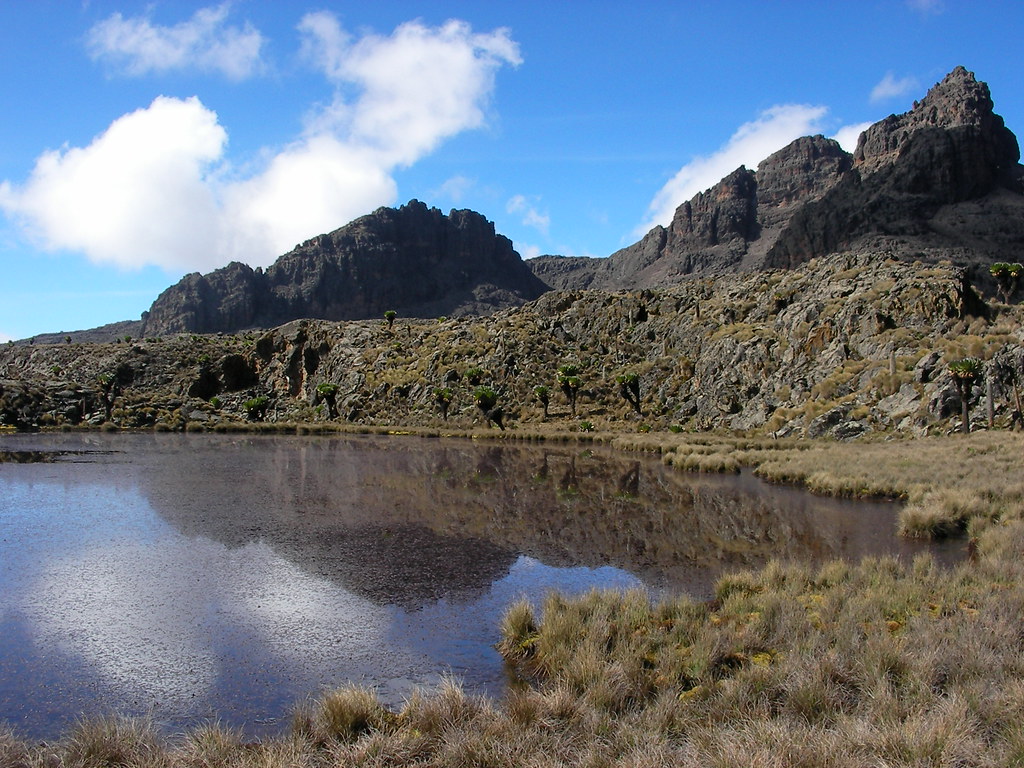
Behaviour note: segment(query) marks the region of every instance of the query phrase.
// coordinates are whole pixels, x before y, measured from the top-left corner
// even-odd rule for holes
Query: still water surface
[[[575,593],[595,587],[645,587],[657,593],[687,592],[703,599],[722,569],[760,565],[772,556],[813,562],[888,552],[910,558],[923,548],[895,538],[895,506],[828,499],[761,483],[754,478],[689,475],[663,466],[654,458],[567,446],[500,445],[416,438],[62,434],[4,436],[0,444],[0,593],[0,717],[31,738],[60,735],[78,715],[108,712],[148,715],[169,732],[215,718],[255,736],[283,730],[297,700],[351,680],[375,686],[387,703],[398,706],[414,686],[435,684],[445,673],[459,677],[470,691],[501,695],[505,671],[493,646],[502,609],[522,594],[538,603],[549,588]],[[946,561],[960,556],[955,546],[931,550]]]

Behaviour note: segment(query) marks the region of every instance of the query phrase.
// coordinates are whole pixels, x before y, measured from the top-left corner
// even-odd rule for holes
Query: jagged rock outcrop
[[[536,273],[556,288],[638,289],[668,285],[687,275],[774,268],[792,268],[808,259],[841,251],[875,251],[882,240],[897,258],[935,262],[945,260],[974,269],[977,280],[984,285],[984,268],[993,261],[1017,261],[1024,246],[1024,167],[1020,166],[1017,140],[994,110],[988,87],[963,67],[957,67],[907,113],[888,117],[864,131],[852,156],[824,136],[802,137],[760,163],[755,173],[742,166],[706,192],[679,206],[669,227],[655,227],[639,242],[615,253],[606,260],[573,261],[568,269],[554,256],[529,262]]]
[[[397,209],[382,208],[333,232],[310,239],[283,256],[264,271],[236,262],[206,275],[190,274],[160,295],[142,319],[142,334],[152,336],[178,332],[204,333],[274,326],[299,318],[342,320],[380,317],[388,309],[403,316],[426,317],[486,314],[535,299],[548,288],[526,267],[508,239],[495,233],[494,224],[473,211],[453,210],[448,216],[415,200]]]

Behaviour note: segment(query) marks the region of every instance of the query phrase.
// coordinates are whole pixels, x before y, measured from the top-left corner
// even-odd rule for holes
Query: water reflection
[[[792,489],[764,485],[752,477],[693,476],[663,467],[655,460],[560,446],[486,445],[396,438],[282,442],[240,438],[214,458],[184,450],[174,463],[189,464],[188,476],[205,471],[204,481],[182,489],[177,479],[157,472],[149,481],[148,497],[163,516],[188,535],[201,534],[235,547],[258,535],[300,565],[372,600],[413,608],[438,598],[470,599],[506,571],[517,554],[528,554],[550,565],[614,566],[639,575],[659,589],[685,589],[704,596],[722,567],[757,565],[772,557],[819,561],[835,557],[857,558],[866,553],[917,551],[917,546],[896,540],[894,506],[813,497]],[[210,511],[240,503],[247,508],[246,524]],[[245,473],[244,488],[230,479]]]
[[[706,596],[719,569],[760,563],[772,556],[816,560],[920,549],[895,540],[892,506],[840,502],[764,485],[750,478],[689,476],[644,458],[561,446],[492,445],[418,439],[84,434],[4,437],[2,447],[23,453],[65,451],[54,463],[0,463],[0,714],[37,736],[51,735],[77,714],[113,702],[130,713],[152,712],[172,728],[213,715],[253,733],[275,728],[295,700],[324,686],[356,679],[378,685],[392,703],[451,668],[474,689],[498,694],[504,677],[493,645],[500,611],[520,594],[640,584]]]

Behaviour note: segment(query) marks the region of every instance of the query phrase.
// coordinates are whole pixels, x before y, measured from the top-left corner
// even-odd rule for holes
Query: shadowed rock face
[[[281,257],[264,272],[236,262],[206,275],[190,274],[160,295],[143,319],[143,333],[152,336],[178,332],[228,332],[255,327],[270,327],[299,318],[338,320],[377,318],[390,309],[402,316],[424,317],[486,314],[537,298],[547,289],[514,252],[511,241],[495,233],[493,224],[473,211],[453,210],[448,216],[415,200],[398,209],[382,208],[335,231],[311,239]]]
[[[976,266],[1000,259],[1015,261],[1024,239],[1024,198],[1017,140],[994,110],[988,87],[963,67],[957,67],[906,114],[890,116],[863,132],[854,155],[845,152],[835,141],[819,136],[800,138],[762,162],[756,172],[741,167],[711,188],[678,207],[669,227],[656,227],[640,241],[603,260],[565,260],[545,256],[529,264],[548,284],[561,289],[596,288],[610,290],[661,287],[688,274],[771,268],[791,268],[814,257],[842,251],[861,251],[867,238],[898,237],[896,257],[929,261],[948,259],[961,266]]]

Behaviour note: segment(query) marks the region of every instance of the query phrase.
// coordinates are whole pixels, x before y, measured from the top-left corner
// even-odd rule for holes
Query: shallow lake
[[[926,547],[895,538],[895,504],[839,501],[762,483],[751,476],[696,476],[665,467],[653,457],[566,445],[529,445],[380,436],[312,437],[71,433],[0,437],[0,716],[26,736],[46,739],[63,733],[79,714],[146,714],[171,733],[214,718],[254,736],[283,730],[297,701],[351,680],[376,686],[385,702],[398,706],[415,686],[433,685],[448,673],[462,680],[468,690],[500,696],[507,680],[501,659],[493,647],[502,610],[522,594],[539,603],[549,588],[575,593],[593,588],[643,586],[657,593],[686,592],[704,599],[721,570],[760,565],[771,557],[815,562],[889,552],[909,559]],[[962,544],[930,549],[946,562],[960,557]]]

